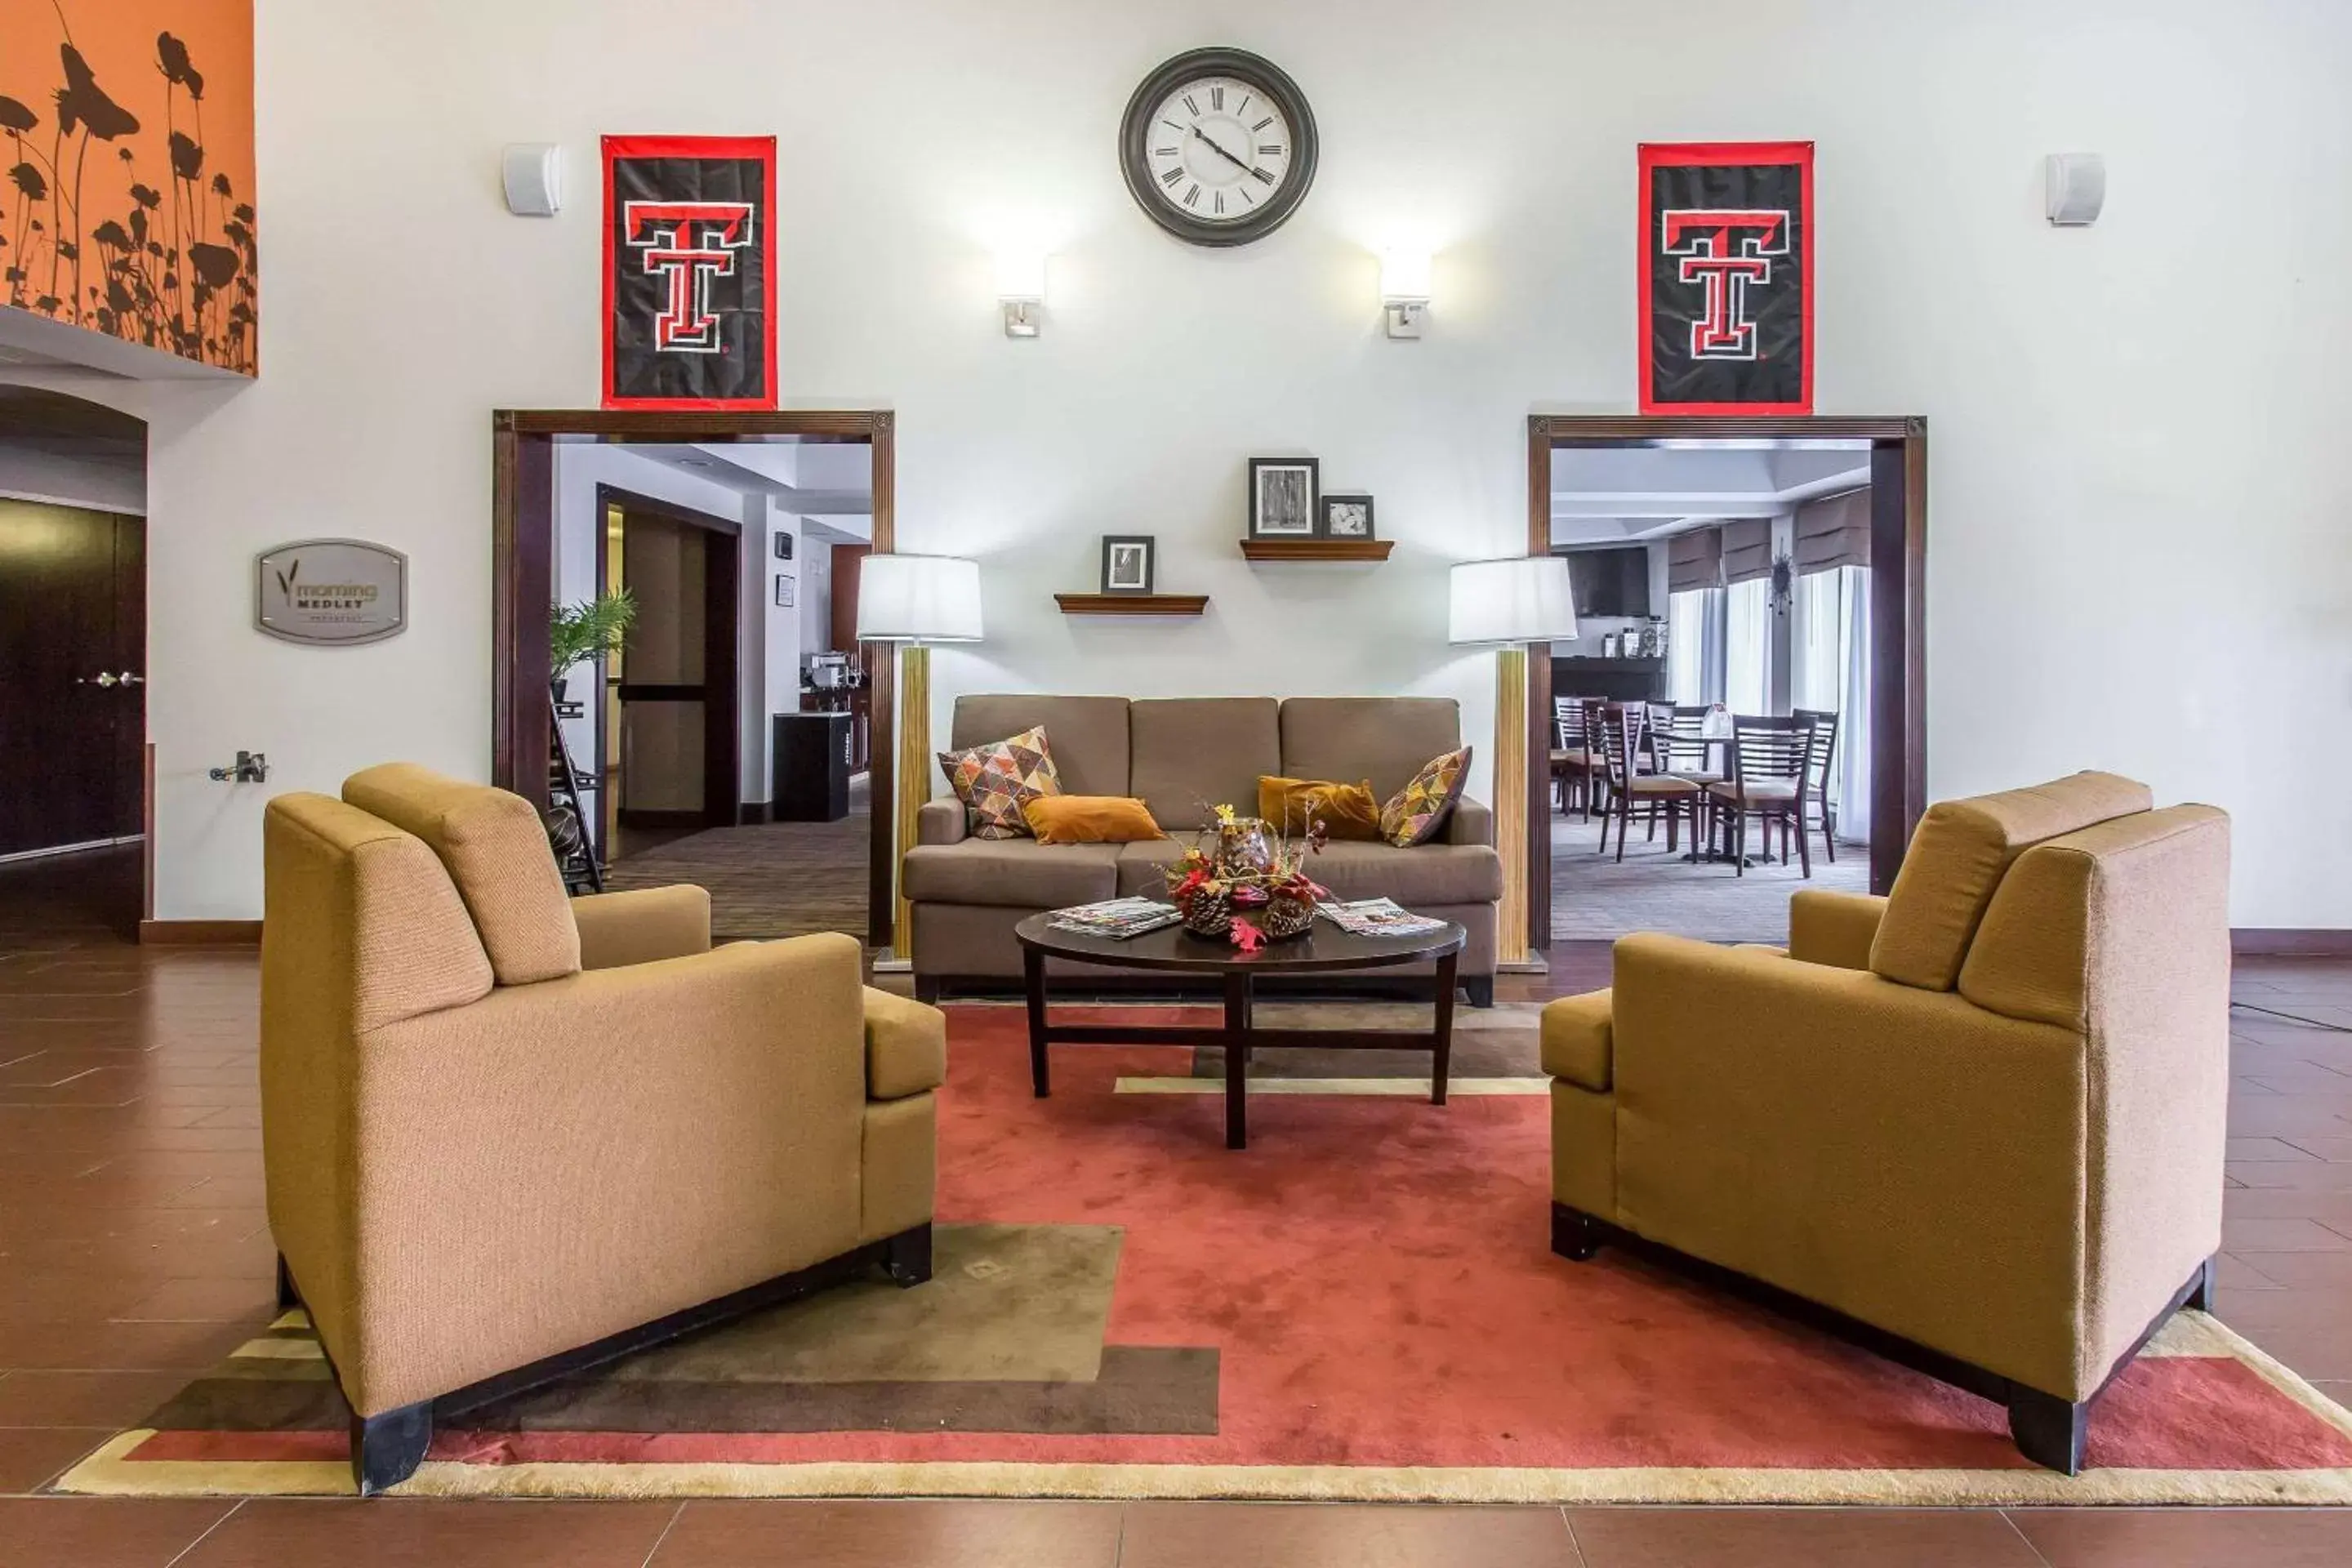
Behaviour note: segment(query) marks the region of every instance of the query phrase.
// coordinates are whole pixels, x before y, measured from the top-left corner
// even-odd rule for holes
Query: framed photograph
[[[777,607],[795,607],[795,580],[792,575],[778,574],[774,581],[774,603]]]
[[[1101,593],[1106,595],[1145,595],[1153,593],[1156,570],[1156,536],[1104,536],[1102,542]]]
[[[1319,460],[1309,458],[1252,458],[1249,462],[1250,508],[1247,531],[1252,538],[1311,538],[1318,531],[1319,487]]]
[[[1370,540],[1375,538],[1373,498],[1367,494],[1335,494],[1323,497],[1321,504],[1321,535],[1334,539]]]
[[[779,531],[772,537],[774,557],[781,561],[793,560],[793,537],[791,533]]]

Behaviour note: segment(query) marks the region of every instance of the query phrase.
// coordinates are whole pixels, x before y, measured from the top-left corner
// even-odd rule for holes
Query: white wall
[[[129,463],[96,459],[47,449],[45,446],[0,437],[0,497],[120,513],[142,514],[145,510],[145,475],[143,464],[134,457]]]
[[[1811,137],[1819,142],[1819,408],[1930,418],[1929,783],[1944,795],[2104,765],[2238,812],[2235,916],[2244,925],[2352,924],[2352,834],[2313,831],[2305,780],[2352,766],[2352,552],[2341,353],[2352,310],[2328,263],[2352,241],[2352,131],[2336,79],[2352,48],[2352,8],[2307,1],[1696,0],[1671,12],[1595,0],[1326,1],[1139,10],[1062,0],[860,5],[611,0],[257,0],[264,375],[251,389],[110,388],[152,423],[153,628],[162,917],[248,916],[259,910],[258,791],[205,784],[201,770],[243,744],[269,752],[276,787],[331,787],[352,767],[397,755],[480,776],[488,769],[489,411],[595,402],[599,132],[777,132],[782,147],[782,395],[790,404],[895,407],[900,546],[982,558],[990,640],[935,659],[936,697],[1003,686],[1156,692],[1423,691],[1460,697],[1471,736],[1489,733],[1491,661],[1444,643],[1445,565],[1520,547],[1529,411],[1626,411],[1634,393],[1634,143],[1646,139]],[[1285,231],[1230,253],[1181,247],[1136,213],[1113,167],[1124,98],[1162,57],[1223,40],[1264,50],[1303,83],[1325,136],[1318,186]],[[249,556],[281,537],[328,531],[384,540],[412,555],[415,627],[389,643],[326,652],[270,642],[250,629]],[[1317,452],[1329,479],[1373,490],[1395,558],[1371,570],[1253,570],[1235,552],[1250,453]],[[1200,622],[1077,622],[1053,612],[1051,592],[1091,587],[1101,532],[1157,533],[1164,586],[1214,595]],[[992,247],[1019,232],[1055,254],[1044,337],[1008,342],[992,296]],[[2040,217],[2041,155],[2085,147],[2110,159],[2111,210],[2095,229],[2053,232]],[[553,222],[510,218],[496,195],[499,147],[548,138],[567,151],[571,204]],[[1380,334],[1373,254],[1386,243],[1437,252],[1428,338],[1396,343]],[[2180,638],[2221,616],[2230,636]]]

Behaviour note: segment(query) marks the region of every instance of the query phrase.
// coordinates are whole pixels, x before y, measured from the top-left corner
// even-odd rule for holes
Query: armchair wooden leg
[[[1495,1004],[1495,982],[1492,975],[1466,977],[1461,983],[1469,1003],[1475,1008],[1492,1008]]]
[[[1569,1205],[1554,1202],[1551,1213],[1551,1250],[1558,1255],[1579,1262],[1590,1260],[1598,1253],[1603,1238],[1600,1223],[1594,1217]]]
[[[927,1223],[889,1237],[885,1244],[884,1268],[888,1277],[900,1287],[907,1288],[929,1281],[932,1277],[932,1226]]]
[[[2012,1384],[2008,1402],[2009,1421],[2012,1437],[2021,1453],[2031,1461],[2070,1477],[2081,1473],[2088,1405],[2084,1403],[2072,1403],[2042,1392]]]
[[[2215,1278],[2215,1261],[2210,1257],[2200,1265],[2190,1282],[2189,1291],[2182,1303],[2185,1309],[2210,1313],[2213,1310]]]
[[[276,1262],[276,1301],[278,1310],[283,1311],[300,1306],[300,1298],[283,1253],[278,1255]]]
[[[930,1005],[938,1005],[944,992],[942,983],[936,977],[919,975],[914,978],[914,995],[919,1002]]]
[[[433,1425],[432,1402],[424,1401],[369,1417],[352,1416],[351,1424],[351,1452],[352,1470],[359,1493],[363,1499],[394,1487],[411,1477],[420,1466],[430,1445]]]

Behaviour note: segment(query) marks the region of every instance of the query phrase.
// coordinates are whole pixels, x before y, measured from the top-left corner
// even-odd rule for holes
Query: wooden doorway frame
[[[1672,442],[1751,440],[1868,440],[1872,492],[1871,710],[1873,719],[1871,889],[1884,894],[1891,887],[1913,830],[1926,808],[1925,548],[1927,520],[1927,421],[1919,416],[1750,416],[1534,415],[1528,419],[1528,554],[1546,554],[1551,547],[1552,452],[1559,448],[1639,448]],[[1541,950],[1551,945],[1551,842],[1549,778],[1551,684],[1549,644],[1529,646],[1528,830],[1529,945]]]
[[[552,448],[560,437],[609,444],[720,442],[776,437],[868,445],[871,460],[873,550],[884,553],[895,548],[895,416],[888,410],[782,410],[752,412],[501,409],[492,416],[493,691],[492,782],[544,807],[551,718],[544,696],[551,680],[546,630],[551,596],[555,500]],[[895,669],[887,645],[869,645],[859,652],[870,694],[874,743],[870,764],[871,844],[868,885],[868,943],[887,948],[894,936],[896,852],[896,743]]]

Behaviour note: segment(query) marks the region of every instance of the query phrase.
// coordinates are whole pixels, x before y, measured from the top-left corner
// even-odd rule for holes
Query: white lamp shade
[[[1427,302],[1431,298],[1432,257],[1426,252],[1391,249],[1382,253],[1381,259],[1381,287],[1383,301]]]
[[[856,637],[862,641],[939,643],[979,641],[982,635],[978,563],[970,559],[911,554],[873,554],[860,566]]]
[[[1548,555],[1456,563],[1451,570],[1449,640],[1456,644],[1513,644],[1575,639],[1578,633],[1569,564],[1564,557]]]
[[[1000,300],[1011,301],[1041,302],[1045,300],[1046,259],[1043,252],[1010,251],[998,254],[995,258],[996,292]]]

